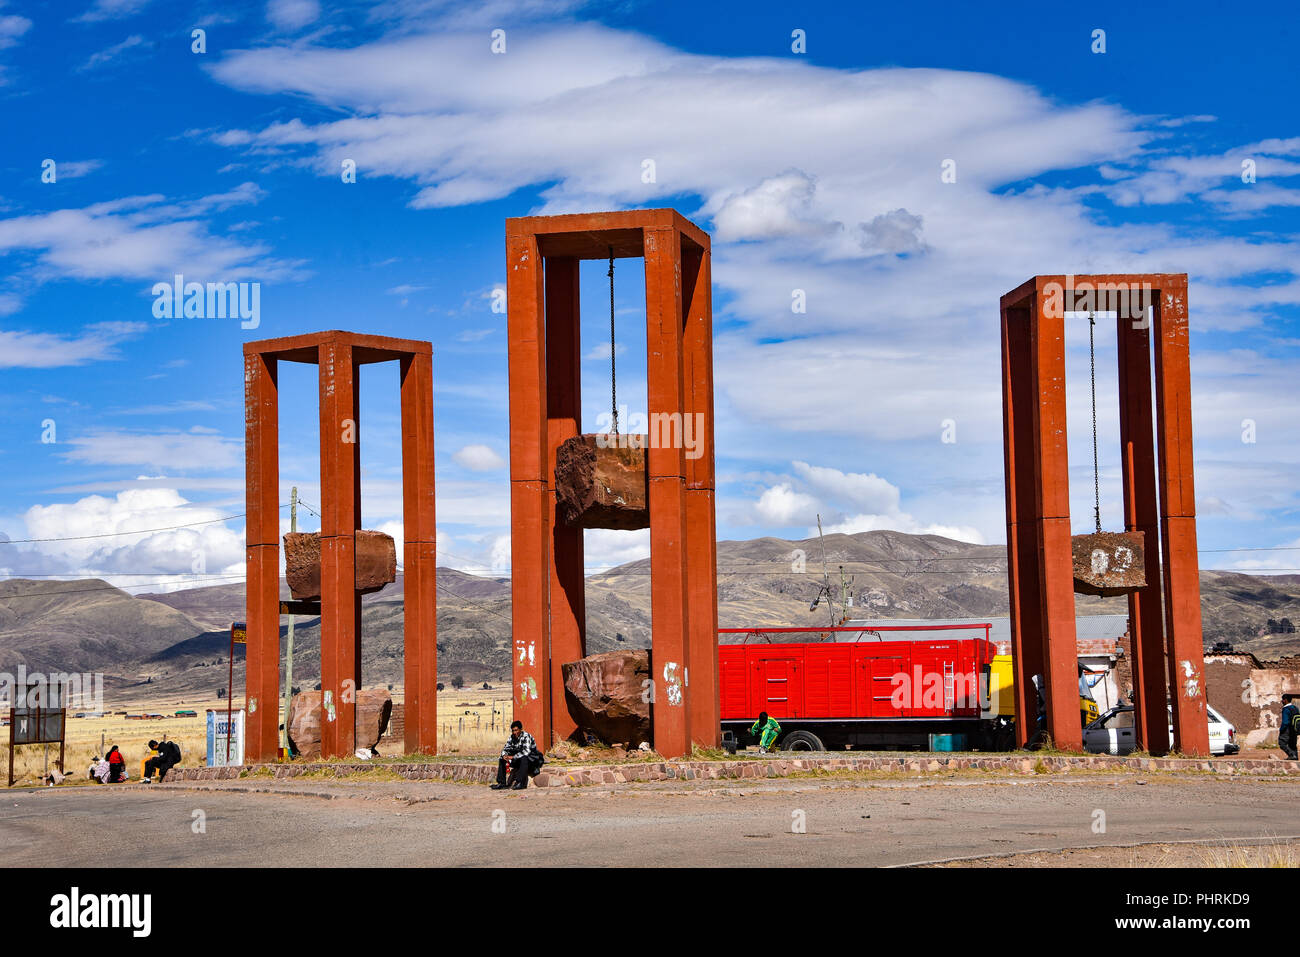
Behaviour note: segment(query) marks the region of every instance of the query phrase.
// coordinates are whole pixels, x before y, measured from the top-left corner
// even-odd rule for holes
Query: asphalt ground
[[[1203,842],[1224,845],[1300,840],[1296,808],[1297,781],[1278,778],[1226,778],[1203,773],[1151,774],[1082,773],[1027,777],[982,774],[683,782],[498,792],[479,785],[418,781],[291,779],[13,790],[0,797],[0,842],[7,866],[132,867],[311,866],[887,866],[1079,848]]]

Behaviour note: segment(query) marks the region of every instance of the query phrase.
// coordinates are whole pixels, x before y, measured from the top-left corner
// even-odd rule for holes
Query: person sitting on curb
[[[110,765],[105,759],[96,755],[89,768],[89,778],[103,785],[108,782],[110,771]]]
[[[149,746],[151,750],[156,752],[156,756],[152,757],[145,762],[143,779],[146,784],[152,783],[153,772],[157,771],[159,783],[163,782],[168,771],[181,762],[181,753],[179,747],[175,742],[169,741],[158,742],[151,740]]]
[[[1295,694],[1282,694],[1282,701],[1284,706],[1281,715],[1278,736],[1278,747],[1282,749],[1286,758],[1290,760],[1297,760],[1297,723],[1300,723],[1300,710],[1294,702]]]
[[[490,787],[495,790],[505,789],[522,790],[527,788],[529,777],[538,773],[545,760],[531,735],[523,729],[522,721],[514,720],[511,725],[511,735],[502,749],[498,765],[497,782]]]
[[[125,759],[115,744],[110,748],[105,757],[109,767],[107,783],[119,783],[128,780]]]
[[[780,733],[781,729],[779,724],[775,719],[768,716],[767,712],[763,710],[750,729],[750,735],[759,736],[759,752],[765,754],[771,749]]]

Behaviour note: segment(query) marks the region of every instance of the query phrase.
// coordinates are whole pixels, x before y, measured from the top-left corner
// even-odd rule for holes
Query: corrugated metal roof
[[[844,626],[863,627],[863,633],[837,632],[834,640],[842,642],[886,640],[954,639],[958,638],[983,637],[982,631],[957,627],[950,630],[896,631],[891,629],[900,626],[926,626],[990,624],[989,640],[1009,645],[1011,638],[1009,616],[982,618],[914,619],[858,619],[846,621]],[[1119,639],[1128,631],[1128,615],[1076,616],[1076,634],[1079,656],[1093,656],[1113,654]]]

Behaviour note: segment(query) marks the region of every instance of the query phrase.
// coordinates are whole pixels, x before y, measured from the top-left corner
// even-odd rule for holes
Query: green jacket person
[[[779,735],[781,730],[779,723],[773,718],[769,717],[764,710],[750,728],[750,733],[756,736],[760,736],[760,752],[765,753],[771,748]]]

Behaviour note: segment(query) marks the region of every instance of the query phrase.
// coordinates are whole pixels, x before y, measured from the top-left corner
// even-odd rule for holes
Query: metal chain
[[[1092,408],[1092,431],[1094,466],[1094,507],[1095,527],[1096,533],[1101,533],[1100,510],[1099,477],[1096,398],[1094,329],[1095,325],[1095,315],[1090,311],[1089,318],[1091,394]]]
[[[611,245],[609,251],[609,268],[608,272],[610,295],[610,338],[611,360],[611,390],[612,434],[618,435],[619,429],[619,423],[616,386],[615,333],[615,301],[614,278],[614,252]]]

